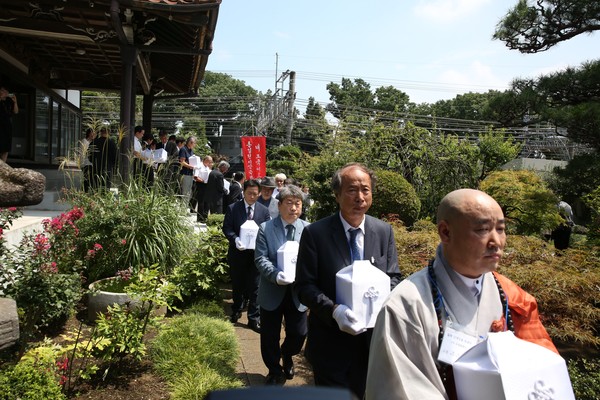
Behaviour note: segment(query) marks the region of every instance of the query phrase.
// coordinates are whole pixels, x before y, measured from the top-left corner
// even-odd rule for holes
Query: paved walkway
[[[260,350],[260,335],[247,327],[247,317],[245,311],[239,320],[234,326],[240,345],[240,359],[236,371],[246,386],[263,386],[267,375],[268,371],[263,362]],[[310,366],[307,362],[302,353],[293,357],[295,368],[295,375],[293,379],[286,382],[284,386],[313,386],[314,384]],[[231,315],[231,305],[232,303],[230,290],[224,290],[225,311],[227,315]],[[281,338],[285,336],[282,328]]]

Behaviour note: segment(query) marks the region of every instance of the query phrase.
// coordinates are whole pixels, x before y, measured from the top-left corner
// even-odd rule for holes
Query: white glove
[[[247,250],[246,249],[246,248],[242,243],[241,239],[238,237],[236,237],[235,242],[236,248],[241,251]]]
[[[336,321],[338,325],[340,330],[349,334],[353,335],[357,335],[367,330],[365,328],[358,328],[354,325],[359,321],[352,310],[343,304],[338,304],[335,308],[332,315]]]
[[[294,282],[289,280],[288,280],[283,272],[279,271],[276,277],[276,283],[281,286],[288,285]]]

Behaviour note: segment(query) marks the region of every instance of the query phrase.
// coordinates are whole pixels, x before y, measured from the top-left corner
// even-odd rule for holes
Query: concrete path
[[[268,371],[263,362],[260,350],[260,335],[247,327],[247,319],[246,312],[243,312],[242,316],[234,326],[240,345],[240,359],[236,371],[240,379],[244,382],[246,386],[263,386],[267,375]],[[314,386],[312,371],[309,365],[302,353],[293,357],[295,368],[295,375],[293,379],[286,382],[284,386]],[[227,315],[231,315],[231,291],[226,289],[224,292],[224,307]],[[284,338],[285,334],[282,328],[281,338]]]

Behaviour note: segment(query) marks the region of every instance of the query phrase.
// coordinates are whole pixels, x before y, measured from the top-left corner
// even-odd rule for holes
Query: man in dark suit
[[[204,209],[213,214],[223,214],[223,197],[225,193],[224,180],[224,175],[228,170],[230,165],[225,161],[220,161],[216,169],[213,169],[209,174],[208,180],[206,184],[204,196]]]
[[[277,250],[288,241],[299,241],[303,230],[308,223],[298,218],[302,210],[303,194],[300,188],[290,185],[280,189],[278,206],[279,214],[276,218],[261,224],[256,242],[255,259],[256,266],[260,273],[260,280],[258,296],[261,318],[261,353],[263,360],[269,371],[266,380],[266,385],[276,385],[283,384],[286,379],[292,379],[294,375],[294,367],[292,357],[300,352],[304,343],[307,331],[306,306],[302,305],[292,289],[293,279],[285,274],[278,262]],[[285,338],[280,347],[280,338],[282,319],[285,319]],[[283,367],[279,362],[283,359]]]
[[[105,127],[100,128],[100,136],[93,140],[91,147],[93,149],[91,155],[93,178],[93,187],[103,189],[110,190],[112,183],[113,172],[117,161],[118,151],[116,144],[109,136],[109,130]]]
[[[232,292],[233,302],[230,320],[233,324],[240,318],[245,296],[248,301],[248,326],[256,332],[260,332],[260,314],[257,302],[259,279],[259,273],[254,263],[254,250],[245,248],[239,238],[241,225],[248,220],[253,220],[258,226],[271,218],[267,208],[256,202],[260,192],[260,184],[254,179],[245,181],[243,193],[244,200],[231,204],[226,211],[222,230],[229,242],[227,258],[230,268],[230,273],[232,284]]]
[[[226,196],[226,201],[224,205],[226,207],[242,199],[243,197],[243,189],[242,191],[244,180],[244,172],[234,172],[232,181],[230,185],[229,192]]]
[[[320,220],[306,227],[302,235],[297,263],[295,290],[301,302],[310,308],[308,321],[309,329],[305,354],[312,366],[316,386],[348,387],[360,400],[364,397],[370,339],[372,329],[357,331],[352,328],[352,323],[356,321],[356,316],[346,305],[336,303],[336,273],[357,259],[370,260],[372,264],[390,276],[392,289],[400,282],[401,276],[398,266],[397,253],[393,231],[390,225],[366,214],[372,203],[372,192],[375,182],[374,174],[362,164],[352,163],[345,166],[335,173],[332,180],[332,187],[340,212]]]

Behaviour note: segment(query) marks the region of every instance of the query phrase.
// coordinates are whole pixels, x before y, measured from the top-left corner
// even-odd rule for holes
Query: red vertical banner
[[[264,177],[266,174],[266,136],[241,136],[242,151],[245,169],[246,179],[255,179]]]

